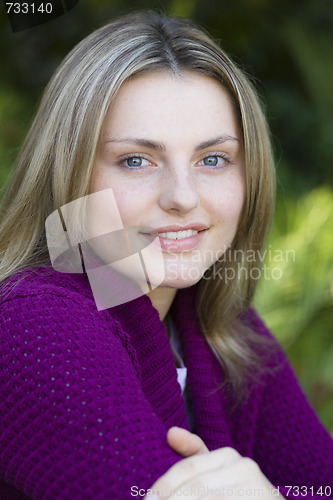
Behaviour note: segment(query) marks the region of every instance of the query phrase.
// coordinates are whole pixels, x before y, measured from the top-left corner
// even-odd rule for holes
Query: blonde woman
[[[99,500],[140,498],[165,498],[302,497],[333,496],[333,445],[330,436],[309,405],[281,348],[251,306],[259,271],[260,253],[272,212],[274,196],[274,171],[268,131],[256,94],[244,74],[204,32],[188,21],[164,17],[152,12],[140,12],[118,19],[94,32],[74,48],[56,72],[46,90],[2,202],[0,238],[1,254],[1,445],[0,449],[1,499]]]

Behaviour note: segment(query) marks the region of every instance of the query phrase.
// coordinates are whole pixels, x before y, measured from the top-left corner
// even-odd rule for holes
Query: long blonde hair
[[[274,168],[268,129],[256,92],[244,74],[205,32],[188,20],[165,17],[149,10],[126,15],[95,31],[72,50],[57,70],[46,89],[36,115],[22,147],[13,175],[2,200],[2,215],[0,229],[1,281],[25,267],[43,265],[49,260],[44,226],[47,216],[56,209],[87,194],[101,128],[108,109],[122,84],[135,75],[162,69],[177,74],[186,69],[204,74],[218,80],[231,96],[243,137],[246,172],[247,193],[236,236],[228,253],[208,270],[199,285],[197,312],[203,332],[225,371],[234,389],[240,391],[246,375],[253,374],[259,359],[253,346],[260,345],[260,340],[238,317],[250,306],[258,279],[252,278],[251,269],[260,268],[260,253],[272,213],[274,198]],[[234,269],[237,278],[227,282],[214,276],[223,276],[226,270]],[[252,259],[243,259],[247,251],[254,251]],[[240,265],[248,271],[237,276]]]

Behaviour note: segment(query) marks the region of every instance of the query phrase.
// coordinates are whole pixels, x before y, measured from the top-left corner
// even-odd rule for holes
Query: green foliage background
[[[138,9],[147,8],[194,19],[209,32],[250,76],[261,95],[271,127],[276,159],[278,184],[276,218],[267,246],[269,258],[264,263],[271,271],[270,278],[260,280],[255,304],[269,326],[286,349],[304,389],[323,422],[333,434],[333,176],[333,0],[159,0],[80,0],[77,6],[63,16],[48,23],[20,32],[12,33],[2,2],[0,9],[0,41],[2,49],[0,75],[0,185],[4,184],[37,105],[42,91],[57,65],[74,45],[94,29],[119,15]],[[292,251],[295,258],[287,258]],[[272,278],[281,274],[280,280]]]

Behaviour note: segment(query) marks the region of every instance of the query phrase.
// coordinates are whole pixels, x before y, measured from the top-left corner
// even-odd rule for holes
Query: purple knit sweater
[[[173,356],[164,326],[147,295],[120,306],[98,312],[85,275],[64,275],[45,268],[22,280],[2,300],[0,311],[1,348],[0,418],[0,500],[32,498],[50,500],[123,500],[135,498],[140,489],[146,490],[181,457],[170,448],[166,441],[166,432],[172,426],[189,427],[185,405],[178,382]],[[241,455],[251,457],[258,463],[263,472],[285,497],[289,491],[284,486],[304,487],[299,496],[324,498],[319,493],[333,491],[333,441],[309,405],[282,350],[277,348],[273,363],[281,369],[266,374],[261,383],[253,387],[248,400],[231,411],[231,401],[223,389],[215,390],[223,381],[223,372],[201,333],[195,314],[196,286],[178,292],[171,311],[172,318],[180,335],[184,362],[188,369],[188,387],[194,418],[195,431],[211,450],[225,446],[234,447]],[[246,315],[258,335],[272,336],[253,310]],[[298,495],[295,487],[288,495]]]

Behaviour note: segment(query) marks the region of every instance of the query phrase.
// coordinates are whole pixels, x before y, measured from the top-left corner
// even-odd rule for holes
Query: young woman
[[[250,306],[258,276],[261,249],[271,215],[274,196],[274,172],[268,131],[256,94],[242,72],[205,33],[188,21],[164,17],[150,11],[122,17],[88,36],[68,55],[49,83],[3,199],[1,226],[1,348],[0,449],[1,499],[121,500],[136,497],[180,498],[287,497],[311,497],[333,496],[333,442],[304,396],[282,349]]]

